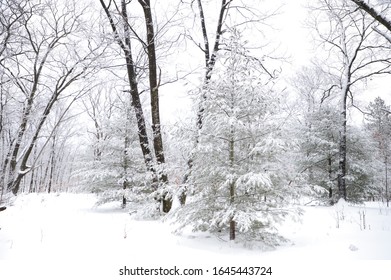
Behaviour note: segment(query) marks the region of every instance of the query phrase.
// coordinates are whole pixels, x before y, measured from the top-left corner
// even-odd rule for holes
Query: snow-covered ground
[[[369,203],[364,207],[350,206],[342,203],[332,207],[304,207],[305,212],[301,222],[289,221],[282,225],[280,231],[290,242],[271,251],[262,251],[256,248],[251,249],[204,234],[190,234],[179,236],[172,234],[172,225],[158,221],[136,221],[126,211],[113,204],[94,207],[96,199],[93,195],[69,194],[38,195],[31,194],[18,197],[12,206],[0,214],[0,279],[140,279],[254,279],[258,278],[277,279],[341,279],[345,277],[351,279],[389,279],[391,272],[391,209],[378,202]],[[119,276],[120,269],[125,267],[130,268],[142,267],[147,268],[200,268],[204,270],[204,276]],[[233,275],[213,276],[213,267],[240,267],[271,267],[272,275],[258,276]]]

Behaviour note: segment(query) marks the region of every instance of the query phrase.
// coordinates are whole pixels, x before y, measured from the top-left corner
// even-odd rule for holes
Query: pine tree
[[[278,125],[274,119],[278,104],[277,95],[266,83],[255,59],[249,53],[240,40],[240,34],[234,30],[230,39],[227,43],[227,51],[219,58],[213,77],[208,86],[207,97],[205,103],[204,124],[200,132],[199,143],[195,157],[191,179],[192,184],[186,205],[178,209],[176,213],[179,224],[183,227],[190,226],[195,230],[208,231],[224,235],[228,233],[230,240],[240,240],[245,241],[260,240],[270,245],[275,245],[284,239],[275,233],[275,223],[281,219],[288,211],[284,210],[282,203],[289,195],[290,191],[282,183],[280,170],[276,166],[278,162],[278,154],[283,150],[283,145],[278,136]]]
[[[298,146],[296,159],[294,160],[297,174],[292,183],[300,189],[301,193],[301,203],[329,203],[333,204],[336,196],[336,184],[338,164],[338,129],[339,115],[335,105],[335,100],[331,98],[324,98],[324,88],[328,86],[329,80],[327,76],[322,74],[320,67],[315,64],[309,68],[305,67],[298,73],[292,82],[295,90],[299,96],[297,99],[297,111],[291,123],[291,134]]]
[[[388,174],[388,170],[390,155],[390,145],[389,140],[391,136],[391,120],[390,116],[391,112],[390,107],[386,105],[384,100],[379,97],[377,97],[374,101],[369,104],[368,109],[369,114],[367,116],[367,127],[371,134],[376,144],[377,156],[383,166],[382,168],[383,172],[384,192],[382,196],[387,201],[387,208],[389,205],[389,197]]]

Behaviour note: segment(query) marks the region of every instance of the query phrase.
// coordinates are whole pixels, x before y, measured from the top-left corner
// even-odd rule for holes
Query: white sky
[[[302,3],[307,0],[298,0],[296,1],[282,0],[277,1],[268,0],[260,2],[265,5],[265,9],[276,9],[282,5],[285,5],[279,10],[279,14],[269,21],[273,28],[265,26],[267,34],[266,39],[278,47],[278,55],[283,55],[291,63],[286,65],[283,70],[284,75],[289,75],[302,66],[308,63],[311,46],[309,39],[308,32],[303,26],[303,22],[306,16],[306,10],[302,7]],[[184,82],[179,82],[161,88],[161,106],[162,124],[174,124],[178,119],[183,119],[191,108],[192,104],[188,96],[187,92],[191,87],[187,88],[183,86]],[[203,60],[203,53],[197,48],[192,48],[193,53],[188,55],[187,60],[197,60],[202,66]],[[209,28],[214,32],[215,26],[214,22],[207,22]],[[196,83],[199,76],[194,78]],[[258,37],[249,39],[257,40]]]
[[[279,45],[279,53],[283,53],[288,60],[283,69],[282,75],[288,76],[292,75],[303,66],[310,64],[311,57],[316,56],[315,43],[310,34],[310,30],[305,26],[305,22],[309,15],[309,13],[305,6],[312,1],[306,0],[279,0],[277,1],[268,0],[264,1],[259,1],[267,7],[277,7],[283,4],[279,15],[270,21],[274,31],[268,31],[267,39]],[[188,97],[186,89],[181,82],[161,88],[161,111],[163,124],[174,124],[178,119],[183,119],[191,108],[192,104]],[[389,86],[390,77],[375,78],[369,82],[366,91],[356,96],[356,101],[363,106],[378,96],[382,97],[387,103],[391,103],[391,97]],[[193,49],[194,53],[188,56],[188,59],[199,60],[200,64],[203,60],[202,52],[197,49]],[[354,122],[361,122],[363,116],[353,112],[352,117]],[[214,25],[210,28],[214,31]]]

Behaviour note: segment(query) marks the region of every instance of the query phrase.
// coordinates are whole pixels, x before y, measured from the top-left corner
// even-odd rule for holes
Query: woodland
[[[116,201],[142,219],[164,217],[176,220],[179,232],[186,228],[229,236],[230,240],[260,240],[272,246],[284,241],[274,226],[289,216],[300,215],[300,205],[335,205],[340,199],[355,204],[371,201],[382,201],[389,207],[390,193],[389,179],[391,124],[389,91],[378,97],[376,86],[391,80],[391,2],[387,0],[325,0],[299,1],[304,18],[287,17],[286,11],[289,1],[207,0],[101,0],[97,1],[1,0],[0,9],[0,206],[7,205],[14,196],[29,193],[96,193],[101,204]],[[296,20],[307,35],[303,46],[311,46],[305,63],[298,63],[289,51],[289,43],[279,28]],[[303,40],[293,35],[290,40]]]

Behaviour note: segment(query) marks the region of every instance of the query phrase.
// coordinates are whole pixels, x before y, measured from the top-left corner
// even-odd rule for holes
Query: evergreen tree
[[[329,82],[325,76],[320,75],[318,66],[311,68],[306,68],[294,79],[294,85],[300,96],[298,103],[300,108],[296,115],[298,116],[292,125],[294,138],[298,145],[298,155],[295,161],[297,165],[297,174],[294,183],[301,191],[301,202],[325,202],[333,204],[339,199],[337,184],[338,173],[339,133],[338,125],[341,117],[337,108],[338,100],[328,95],[327,87]],[[361,127],[347,125],[347,157],[348,161],[346,167],[346,190],[352,202],[360,202],[374,190],[374,169],[371,145],[370,139],[363,133]]]
[[[389,140],[391,136],[391,120],[390,116],[391,112],[390,107],[386,105],[384,100],[379,97],[377,97],[374,101],[369,104],[368,109],[369,114],[367,116],[367,127],[370,132],[372,137],[376,144],[377,155],[377,159],[381,162],[382,167],[381,168],[383,176],[381,176],[384,187],[384,190],[380,192],[381,197],[385,199],[387,203],[387,206],[389,206],[389,197],[388,174],[388,168],[390,156],[390,145]]]
[[[284,143],[279,140],[279,125],[275,120],[278,103],[277,94],[264,81],[257,60],[253,59],[240,40],[240,33],[233,31],[225,53],[219,58],[213,77],[208,86],[207,97],[205,101],[204,124],[200,132],[199,143],[195,157],[191,179],[192,184],[186,205],[177,210],[176,214],[181,227],[190,226],[195,230],[206,231],[225,234],[229,231],[229,240],[251,240],[260,240],[270,245],[275,245],[284,239],[275,233],[275,223],[288,213],[284,199],[288,197],[291,191],[283,181],[279,166],[279,155],[284,148]]]
[[[137,144],[137,132],[135,128],[136,122],[131,111],[132,109],[127,98],[121,99],[121,95],[116,90],[116,88],[104,88],[85,97],[84,106],[93,124],[87,129],[89,133],[85,151],[80,151],[80,155],[76,158],[77,166],[73,174],[73,179],[80,182],[78,188],[99,194],[99,203],[104,203],[112,201],[121,201],[125,208],[127,201],[138,202],[151,202],[152,200],[146,198],[152,193],[149,182],[150,178],[145,170],[142,160],[142,155]]]
[[[293,85],[300,98],[297,99],[297,111],[291,125],[291,134],[298,146],[297,155],[294,161],[296,166],[295,172],[297,173],[293,183],[301,190],[301,203],[311,203],[315,202],[330,203],[334,203],[334,197],[336,194],[336,184],[338,164],[338,129],[339,115],[333,98],[325,98],[325,89],[330,81],[328,76],[322,75],[321,68],[315,64],[310,68],[304,68],[298,73],[293,81]]]

